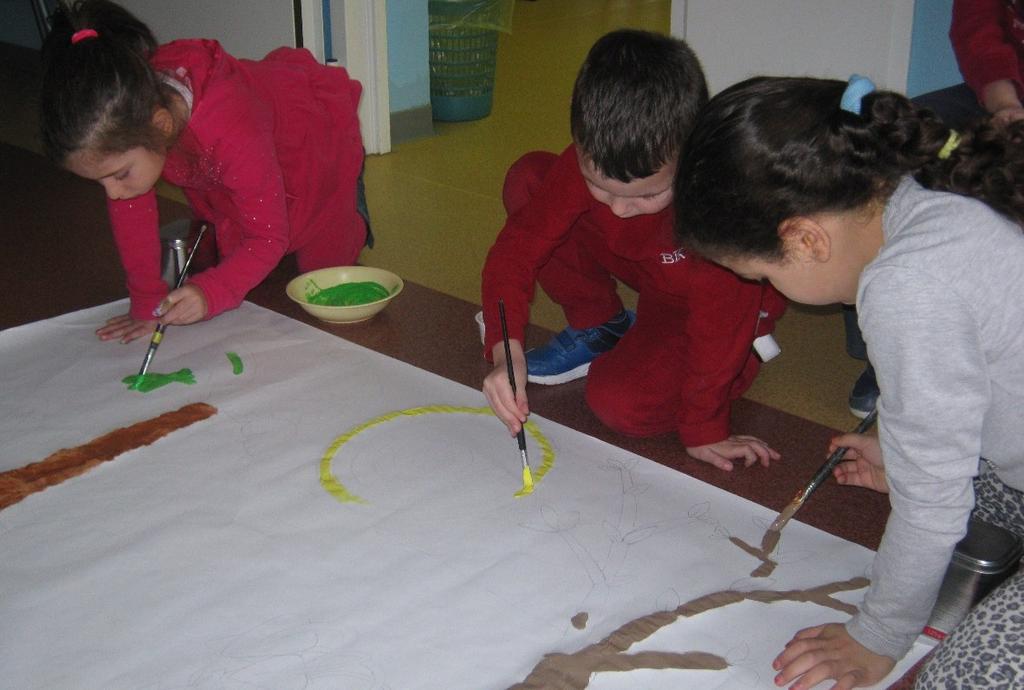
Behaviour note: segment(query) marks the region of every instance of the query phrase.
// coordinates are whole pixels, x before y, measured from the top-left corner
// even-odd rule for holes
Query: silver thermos
[[[193,244],[198,236],[199,228],[206,222],[186,219],[181,219],[172,222],[160,228],[160,237],[162,250],[161,267],[161,275],[163,280],[172,290],[177,282]]]

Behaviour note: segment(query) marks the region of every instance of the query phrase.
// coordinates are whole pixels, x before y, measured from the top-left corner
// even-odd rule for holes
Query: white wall
[[[696,52],[704,67],[712,94],[747,77],[758,75],[813,76],[846,79],[852,72],[868,76],[880,87],[902,91],[906,88],[915,0],[673,0],[671,14],[671,34],[683,37]]]
[[[169,0],[120,0],[121,4],[149,26],[161,43],[180,38],[210,38],[218,40],[228,52],[236,57],[259,59],[275,48],[295,45],[294,9],[292,0]]]

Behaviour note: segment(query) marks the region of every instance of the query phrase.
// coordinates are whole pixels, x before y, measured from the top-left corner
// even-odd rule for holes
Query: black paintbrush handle
[[[817,472],[804,490],[801,496],[801,502],[805,500],[824,483],[831,474],[835,468],[842,460],[848,448],[846,447],[839,447],[832,453]],[[877,417],[877,410],[873,409],[857,426],[852,433],[862,434],[867,431],[874,423]]]
[[[185,278],[200,242],[207,228],[207,224],[203,224],[200,228],[192,248],[189,253],[177,279],[175,289],[182,287]]]
[[[152,337],[143,362],[140,368],[138,375],[140,377],[144,376],[147,372],[153,357],[163,337],[167,324],[159,323]],[[181,287],[183,283],[199,244],[207,228],[204,223],[200,228],[195,241],[178,276],[175,287],[176,290]]]
[[[503,300],[499,299],[498,303],[500,322],[502,330],[503,341],[506,360],[508,378],[514,395],[516,394],[516,387],[514,371],[512,360],[505,312]],[[524,429],[521,427],[517,435],[517,440],[519,448],[524,454],[524,464],[525,460],[526,441]]]
[[[516,393],[516,385],[513,365],[512,360],[504,305],[502,299],[499,299],[498,303],[500,322],[502,331],[504,350],[506,358],[507,372],[510,385],[514,394]]]

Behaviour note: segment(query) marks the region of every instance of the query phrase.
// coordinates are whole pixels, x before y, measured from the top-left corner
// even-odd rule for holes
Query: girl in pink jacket
[[[118,5],[104,0],[81,0],[53,17],[53,28],[43,47],[42,138],[49,157],[78,175],[98,181],[106,192],[113,232],[127,278],[131,306],[127,314],[113,318],[96,331],[100,338],[127,341],[150,334],[158,321],[173,325],[190,324],[235,307],[289,253],[295,252],[300,271],[355,263],[370,234],[357,200],[364,155],[356,109],[362,87],[342,69],[322,66],[303,49],[279,48],[259,61],[235,59],[214,40],[179,40],[158,47],[148,27]],[[155,185],[160,178],[183,189],[194,214],[213,225],[219,259],[217,265],[194,275],[182,288],[169,292],[162,280]]]

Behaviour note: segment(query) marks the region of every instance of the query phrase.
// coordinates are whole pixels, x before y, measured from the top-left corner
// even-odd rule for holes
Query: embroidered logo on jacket
[[[664,252],[660,254],[660,259],[662,264],[673,264],[685,259],[686,255],[682,249],[675,249],[670,253]]]

